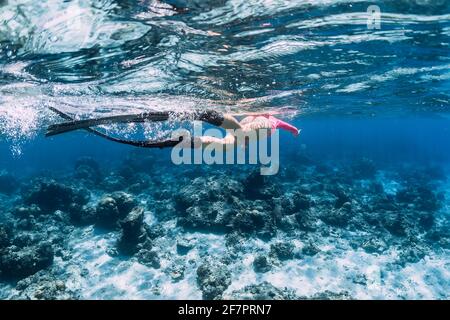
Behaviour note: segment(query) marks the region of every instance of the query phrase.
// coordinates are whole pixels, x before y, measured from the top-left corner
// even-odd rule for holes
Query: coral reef
[[[267,257],[262,255],[257,255],[253,261],[253,267],[256,273],[264,273],[270,271],[272,267]]]
[[[234,291],[229,296],[225,297],[229,299],[244,300],[295,300],[299,299],[295,292],[286,288],[280,289],[267,282],[263,282],[259,284],[251,285],[247,286],[243,289]]]
[[[32,188],[32,189],[25,197],[25,203],[29,205],[34,204],[39,206],[44,213],[50,213],[56,210],[77,210],[81,206],[85,204],[89,201],[89,193],[82,189],[78,189],[58,183],[55,181],[42,181]]]
[[[118,227],[118,223],[120,219],[124,218],[136,205],[136,201],[130,194],[120,191],[111,194],[107,194],[103,196],[98,203],[96,207],[95,214],[95,222],[98,226],[106,228],[114,228]]]
[[[12,297],[13,299],[30,300],[69,300],[78,299],[81,295],[75,290],[69,289],[63,280],[59,279],[57,275],[48,274],[43,272],[39,272],[31,276],[17,282],[16,288],[20,293]]]
[[[115,170],[105,170],[92,158],[80,158],[66,177],[50,179],[44,175],[21,180],[5,172],[0,174],[0,192],[9,194],[10,202],[4,201],[5,214],[0,222],[0,297],[19,299],[68,299],[108,297],[124,297],[128,293],[112,280],[122,275],[137,285],[133,290],[151,298],[180,297],[211,299],[342,299],[365,298],[360,292],[377,281],[367,270],[378,263],[384,274],[407,274],[419,266],[431,264],[447,255],[450,248],[449,220],[444,209],[448,204],[445,188],[447,181],[444,172],[435,168],[384,168],[367,159],[332,165],[310,159],[301,163],[287,163],[276,177],[262,177],[252,168],[229,169],[173,168],[148,155],[132,155]],[[436,272],[429,284],[435,286],[432,297],[448,298],[448,291]],[[155,162],[159,162],[162,173],[153,178],[150,174]],[[402,298],[397,289],[384,284],[392,298]],[[339,289],[329,274],[341,273]],[[415,291],[411,288],[403,291],[405,295]],[[311,280],[315,285],[306,285]]]
[[[18,243],[18,245],[12,245],[2,249],[0,259],[0,275],[5,278],[19,279],[24,278],[35,273],[40,270],[45,268],[51,265],[53,261],[54,255],[53,249],[51,244],[46,242],[41,242],[35,245],[29,244],[25,241],[24,243]]]
[[[134,254],[138,250],[137,245],[143,242],[147,239],[147,234],[143,224],[144,214],[144,208],[136,207],[130,211],[124,219],[119,222],[121,231],[117,244],[117,248],[120,254]]]
[[[231,283],[231,274],[230,272],[223,263],[215,261],[216,262],[208,261],[198,267],[197,272],[197,283],[202,293],[203,299],[220,299],[223,293]]]

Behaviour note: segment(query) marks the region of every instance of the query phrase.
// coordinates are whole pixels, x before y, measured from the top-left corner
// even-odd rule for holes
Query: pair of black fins
[[[91,127],[101,125],[119,123],[130,123],[157,122],[166,121],[173,117],[179,120],[197,120],[206,122],[219,127],[223,121],[223,114],[213,110],[197,111],[185,113],[181,113],[165,111],[157,112],[148,112],[137,114],[116,115],[92,119],[79,120],[75,120],[69,115],[53,107],[49,108],[68,122],[52,125],[47,128],[46,137],[53,136],[81,129],[98,136],[114,142],[145,148],[159,148],[174,147],[182,141],[184,137],[181,137],[177,140],[147,140],[135,141],[122,139],[110,136]]]

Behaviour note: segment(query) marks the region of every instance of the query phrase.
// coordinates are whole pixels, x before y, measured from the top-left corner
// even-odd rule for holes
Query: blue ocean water
[[[336,0],[291,1],[251,0],[134,1],[116,0],[47,0],[43,1],[9,0],[0,2],[0,297],[4,299],[228,299],[233,298],[266,299],[448,299],[450,290],[449,176],[450,152],[450,2],[443,0],[356,1]],[[49,109],[58,108],[78,119],[146,111],[190,111],[204,108],[230,113],[273,112],[302,130],[298,137],[280,132],[280,172],[275,176],[259,177],[259,165],[173,165],[170,150],[143,149],[117,144],[82,131],[45,139],[46,126],[65,121]],[[136,126],[100,126],[100,131],[120,137],[154,139],[166,136],[180,124],[162,125],[147,123]],[[372,4],[380,8],[379,29],[367,23],[379,18],[366,11]]]

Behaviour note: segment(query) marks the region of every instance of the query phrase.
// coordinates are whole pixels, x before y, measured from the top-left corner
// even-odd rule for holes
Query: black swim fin
[[[51,125],[47,128],[46,136],[52,136],[80,129],[84,129],[100,125],[118,123],[137,123],[149,121],[154,122],[166,121],[172,116],[180,120],[196,120],[205,122],[215,126],[221,126],[224,120],[224,116],[222,113],[212,110],[196,110],[198,111],[184,112],[171,112],[167,111],[155,112],[147,112],[138,114],[118,115],[104,117],[100,118],[80,120],[72,120],[68,122],[59,124]],[[58,111],[60,115],[62,111]]]
[[[89,127],[81,127],[86,131],[108,140],[113,142],[130,145],[137,147],[150,148],[158,148],[173,147],[180,143],[183,139],[183,137],[180,137],[179,140],[163,140],[159,141],[149,140],[138,141],[128,140],[118,138],[110,136],[94,129]],[[72,117],[65,113],[53,107],[48,107],[53,111],[64,119],[68,121],[67,123],[75,123],[79,121],[74,121]],[[46,136],[52,136],[47,134],[46,134]]]
[[[136,114],[122,115],[118,115],[99,118],[92,119],[78,120],[74,120],[69,117],[71,121],[63,123],[51,125],[47,128],[46,136],[48,137],[80,129],[84,129],[95,126],[107,124],[118,123],[136,123],[148,121],[165,121],[169,119],[170,113],[168,112],[145,112],[147,113]],[[60,111],[54,108],[50,108],[54,111],[61,115],[61,111]],[[67,116],[65,119],[68,120]]]

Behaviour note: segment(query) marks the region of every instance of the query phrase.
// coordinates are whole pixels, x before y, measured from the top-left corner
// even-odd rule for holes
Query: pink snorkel
[[[272,125],[272,130],[279,129],[277,128],[286,130],[290,132],[296,136],[299,134],[300,130],[293,126],[285,122],[270,115],[268,115],[267,118],[271,121]]]

